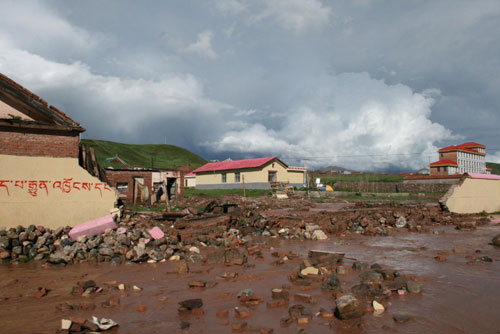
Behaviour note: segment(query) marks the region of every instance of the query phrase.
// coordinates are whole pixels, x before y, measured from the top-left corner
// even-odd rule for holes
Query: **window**
[[[277,177],[276,179],[277,173],[276,171],[269,171],[268,174],[268,182],[277,182]]]
[[[447,172],[445,171],[447,171],[447,167],[443,167],[443,171]]]
[[[437,171],[440,172],[440,167],[437,167]]]
[[[441,158],[443,158],[443,153],[440,154]]]
[[[227,175],[226,173],[222,173],[221,176],[221,181],[222,183],[226,183],[227,181]]]
[[[234,177],[234,181],[235,183],[239,183],[240,181],[240,174],[239,172],[235,172]]]
[[[118,182],[116,186],[117,190],[120,192],[126,192],[128,189],[128,182]]]

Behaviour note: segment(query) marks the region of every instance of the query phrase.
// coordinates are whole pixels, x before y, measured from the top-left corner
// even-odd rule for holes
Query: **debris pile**
[[[441,211],[438,207],[419,204],[411,205],[393,202],[380,204],[358,202],[355,207],[334,212],[323,211],[315,212],[307,211],[315,204],[305,199],[295,199],[285,202],[269,198],[256,198],[243,203],[233,203],[201,199],[201,203],[190,200],[191,204],[205,204],[205,209],[185,208],[179,213],[154,213],[150,215],[129,213],[120,223],[117,230],[107,229],[105,233],[89,237],[83,234],[75,240],[69,237],[70,227],[59,228],[55,230],[33,225],[7,229],[0,229],[0,260],[23,262],[30,260],[45,260],[54,265],[89,261],[110,262],[116,265],[126,262],[153,262],[184,259],[190,262],[225,263],[241,265],[247,262],[246,255],[237,249],[246,245],[259,235],[284,239],[300,239],[325,240],[330,235],[338,235],[346,233],[357,233],[365,235],[390,235],[395,230],[407,230],[413,232],[428,232],[431,225],[454,224],[460,229],[468,229],[484,223],[487,219],[474,220],[471,216],[452,214]],[[281,207],[288,204],[288,209],[278,213],[274,210],[267,210],[273,206]]]

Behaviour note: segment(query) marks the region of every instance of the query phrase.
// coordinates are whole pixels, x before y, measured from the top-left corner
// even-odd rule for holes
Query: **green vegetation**
[[[190,165],[196,169],[206,163],[207,161],[195,154],[181,147],[170,145],[154,145],[150,144],[144,145],[126,144],[107,141],[83,139],[80,142],[89,147],[94,147],[96,158],[102,168],[110,167],[117,168],[124,168],[119,162],[107,162],[106,159],[116,155],[130,166],[150,168],[174,169],[183,165]]]
[[[322,184],[332,184],[337,181],[354,182],[390,182],[388,183],[397,182],[402,182],[405,176],[396,174],[385,174],[365,173],[360,174],[339,175],[327,176],[320,176]]]
[[[184,197],[204,196],[211,197],[211,198],[216,197],[227,195],[238,195],[243,196],[243,189],[214,189],[206,190],[189,188],[185,188],[184,193]],[[251,197],[268,196],[271,190],[257,189],[246,189],[246,197]]]
[[[498,163],[486,162],[487,167],[493,168],[492,169],[491,173],[493,174],[500,175],[500,163]]]

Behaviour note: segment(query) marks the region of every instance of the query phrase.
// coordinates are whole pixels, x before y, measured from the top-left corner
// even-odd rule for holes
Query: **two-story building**
[[[485,157],[486,155],[486,146],[484,145],[473,142],[467,142],[459,145],[445,147],[438,150],[439,158],[440,160],[430,164],[430,175],[451,175],[469,173],[489,174],[491,170],[486,167]]]

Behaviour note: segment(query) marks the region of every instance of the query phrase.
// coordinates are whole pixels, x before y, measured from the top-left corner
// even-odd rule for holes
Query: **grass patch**
[[[181,147],[170,145],[156,145],[148,144],[144,145],[126,144],[108,141],[85,139],[80,142],[89,147],[94,147],[95,152],[99,165],[103,168],[109,167],[118,168],[123,168],[122,165],[116,162],[107,162],[106,158],[114,157],[116,154],[130,166],[149,168],[153,167],[163,169],[174,169],[184,165],[190,165],[195,168],[197,168],[205,164],[207,161],[199,156]]]
[[[215,189],[205,190],[201,189],[185,188],[184,192],[184,196],[186,197],[205,196],[213,198],[228,195],[238,195],[243,196],[243,189]],[[271,190],[257,189],[246,189],[246,197],[251,197],[268,196]]]
[[[493,168],[492,169],[491,173],[493,174],[500,175],[500,163],[498,163],[486,162],[487,167]]]
[[[331,184],[335,182],[341,181],[348,182],[379,182],[394,183],[401,182],[405,179],[403,175],[395,174],[384,174],[366,173],[361,174],[340,175],[328,176],[321,176],[320,179],[323,184]]]

